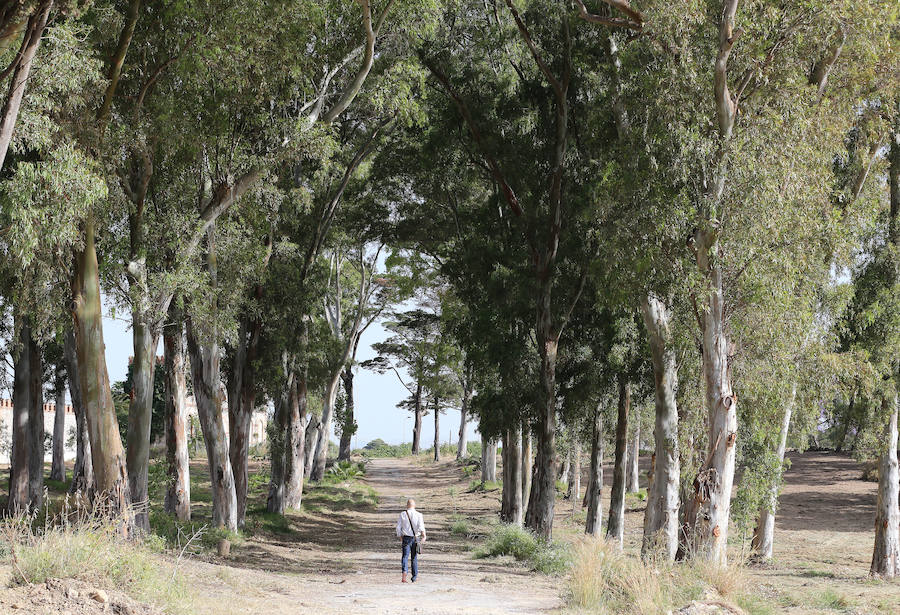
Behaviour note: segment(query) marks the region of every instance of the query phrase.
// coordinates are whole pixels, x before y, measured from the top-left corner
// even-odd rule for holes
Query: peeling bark
[[[105,358],[98,264],[96,253],[93,221],[89,218],[85,223],[84,249],[76,257],[73,285],[74,324],[79,380],[89,436],[95,484],[95,497],[99,497],[108,515],[121,518],[123,534],[131,535],[133,528],[131,501],[125,457],[113,403]]]
[[[306,439],[304,429],[305,419],[307,411],[307,375],[305,367],[299,376],[293,375],[289,379],[286,399],[288,415],[285,443],[285,507],[292,509],[299,509],[302,502],[303,482],[305,475],[306,451]]]
[[[165,430],[167,473],[167,486],[164,503],[165,511],[183,522],[189,521],[191,516],[188,444],[187,433],[186,380],[183,331],[183,326],[177,310],[170,306],[169,313],[171,322],[163,329],[165,377]]]
[[[892,579],[900,575],[900,509],[897,504],[900,500],[900,471],[898,471],[898,406],[896,397],[883,399],[883,409],[890,412],[889,418],[884,430],[883,449],[881,461],[875,523],[875,539],[870,574],[886,579]]]
[[[214,324],[204,339],[199,337],[192,316],[186,319],[187,345],[191,360],[192,382],[199,418],[205,441],[212,493],[212,526],[237,531],[237,504],[234,480],[229,456],[227,435],[225,431],[222,399],[218,332]],[[215,233],[215,223],[208,230],[207,267],[213,289],[217,286],[217,263]],[[217,312],[217,299],[212,298],[212,313]]]
[[[674,559],[678,548],[678,529],[680,462],[678,440],[678,412],[676,399],[677,379],[675,351],[672,344],[667,305],[654,296],[650,294],[643,303],[642,310],[645,324],[647,328],[654,374],[655,396],[654,453],[648,478],[648,496],[643,528],[642,557],[646,558],[657,552],[664,553],[670,561]]]

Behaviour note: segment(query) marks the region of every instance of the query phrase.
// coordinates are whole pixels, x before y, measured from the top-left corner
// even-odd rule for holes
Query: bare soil
[[[549,612],[561,608],[560,579],[535,574],[507,560],[477,560],[472,557],[470,542],[450,535],[451,516],[460,515],[480,523],[496,513],[498,497],[495,493],[466,493],[470,484],[455,463],[421,465],[409,459],[375,459],[369,464],[365,482],[380,494],[377,509],[336,511],[326,514],[305,515],[296,525],[299,531],[281,540],[253,538],[234,550],[230,559],[212,563],[194,562],[184,568],[197,595],[198,613],[213,615],[228,613],[347,613],[399,614],[534,613]],[[419,558],[419,577],[416,583],[401,584],[399,543],[394,528],[407,497],[415,497],[424,516],[428,539]]]
[[[420,459],[373,459],[363,482],[380,496],[377,507],[362,500],[342,501],[330,507],[321,499],[321,508],[289,513],[286,531],[258,529],[244,542],[233,547],[230,557],[205,556],[182,561],[179,568],[195,596],[194,609],[201,615],[224,615],[250,613],[306,614],[383,614],[550,613],[564,610],[565,578],[540,575],[507,558],[475,559],[472,553],[497,517],[500,491],[486,492],[469,489],[473,482],[453,460],[436,464]],[[792,454],[777,518],[774,562],[764,566],[749,565],[744,572],[749,589],[760,598],[760,613],[812,614],[817,613],[900,614],[900,585],[868,578],[872,547],[876,484],[861,480],[863,466],[848,457],[832,453]],[[92,588],[80,581],[69,580],[0,590],[0,613],[64,613],[86,615],[107,612],[144,614],[154,612],[108,587],[109,603],[97,603],[86,596]],[[400,584],[400,550],[393,528],[407,497],[414,497],[426,521],[429,539],[420,558],[420,578],[416,584]],[[557,502],[554,535],[557,540],[574,541],[583,533],[584,510],[561,498]],[[644,505],[636,496],[627,496],[625,549],[635,554],[639,551]],[[740,561],[747,553],[749,537],[732,530],[731,560]],[[451,535],[450,526],[454,520],[465,520],[472,529],[468,537]],[[319,498],[343,486],[316,488]],[[608,510],[608,487],[604,490],[604,515]],[[68,587],[76,588],[78,596],[72,599]],[[606,468],[607,487],[612,473]]]

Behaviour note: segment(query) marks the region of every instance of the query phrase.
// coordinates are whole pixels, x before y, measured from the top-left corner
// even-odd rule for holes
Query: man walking
[[[419,541],[426,542],[426,536],[423,515],[415,510],[415,502],[411,497],[407,502],[406,510],[400,513],[396,527],[396,535],[401,538],[402,556],[401,563],[403,584],[407,582],[407,573],[411,559],[411,582],[415,582],[418,575],[417,555],[419,550]]]

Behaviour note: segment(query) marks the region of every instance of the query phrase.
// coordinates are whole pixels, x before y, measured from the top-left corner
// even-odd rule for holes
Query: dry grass
[[[721,601],[734,600],[743,603],[747,585],[743,568],[738,566],[719,567],[699,560],[681,564],[655,563],[646,564],[638,558],[624,554],[601,537],[585,537],[574,546],[574,559],[569,579],[569,603],[576,608],[592,612],[620,614],[656,615],[679,607],[698,599]]]
[[[39,520],[31,516],[21,516],[4,520],[0,525],[1,546],[0,559],[9,563],[13,570],[12,584],[41,583],[48,579],[77,579],[102,587],[119,589],[138,601],[151,604],[171,613],[191,612],[190,597],[177,573],[177,562],[163,557],[157,551],[159,541],[131,541],[122,538],[119,526],[90,511],[78,510],[66,510],[54,518],[47,516]]]

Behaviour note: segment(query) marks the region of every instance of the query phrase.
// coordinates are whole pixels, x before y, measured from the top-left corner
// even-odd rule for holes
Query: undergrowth
[[[670,612],[695,600],[708,599],[721,602],[733,602],[742,606],[747,612],[762,615],[770,611],[748,592],[748,585],[742,568],[734,565],[724,567],[698,560],[675,564],[664,562],[646,562],[623,553],[602,537],[585,537],[574,546],[574,554],[568,585],[568,601],[572,605],[591,612],[644,615]]]
[[[484,545],[475,552],[475,557],[484,558],[508,555],[519,561],[527,564],[532,570],[547,574],[561,574],[567,570],[571,562],[563,545],[541,539],[529,531],[516,525],[504,525],[498,525],[489,536]]]
[[[120,525],[91,512],[77,511],[66,511],[54,517],[47,516],[36,523],[34,516],[21,516],[0,521],[0,532],[3,538],[0,548],[0,560],[12,567],[12,584],[40,583],[52,578],[60,579],[71,578],[106,587],[115,587],[141,602],[152,604],[171,613],[186,613],[191,611],[191,599],[177,569],[181,556],[173,561],[159,556],[160,540],[152,536],[146,541],[122,538]]]

